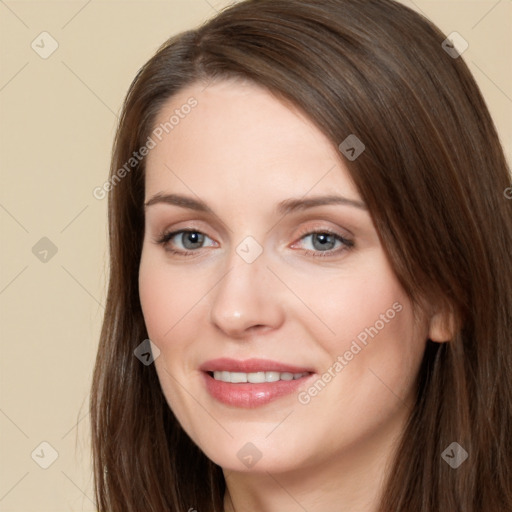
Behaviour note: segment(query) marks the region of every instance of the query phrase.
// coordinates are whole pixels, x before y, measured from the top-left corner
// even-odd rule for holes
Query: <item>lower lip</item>
[[[203,371],[206,387],[211,396],[220,402],[228,405],[243,408],[255,408],[266,404],[277,399],[294,393],[306,380],[310,378],[313,374],[289,381],[280,380],[275,382],[257,383],[259,384],[247,383],[236,383],[236,384],[220,381],[215,379],[207,373]]]

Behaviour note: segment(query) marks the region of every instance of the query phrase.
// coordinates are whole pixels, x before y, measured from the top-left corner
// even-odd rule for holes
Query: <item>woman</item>
[[[140,71],[127,94],[116,138],[109,186],[110,280],[107,305],[95,371],[91,404],[94,465],[98,511],[394,511],[512,511],[512,276],[512,202],[504,195],[511,178],[493,123],[479,91],[461,57],[438,29],[413,11],[390,0],[249,0],[230,7],[201,27],[172,37]]]

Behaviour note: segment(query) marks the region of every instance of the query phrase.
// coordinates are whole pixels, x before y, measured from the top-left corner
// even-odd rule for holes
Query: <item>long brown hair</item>
[[[113,149],[109,200],[110,276],[106,309],[92,387],[91,414],[96,497],[99,512],[221,511],[225,484],[221,468],[211,462],[183,431],[166,402],[153,365],[145,366],[132,353],[147,336],[138,295],[138,270],[144,233],[144,159],[120,177],[119,171],[147,141],[161,106],[180,90],[194,82],[236,77],[251,80],[302,110],[336,147],[352,133],[365,144],[365,150],[354,162],[340,154],[369,209],[387,255],[401,284],[415,304],[425,300],[448,305],[458,325],[454,337],[447,344],[428,341],[418,379],[417,399],[391,467],[381,503],[381,512],[512,511],[512,202],[503,194],[511,179],[497,133],[480,92],[462,57],[454,58],[441,48],[445,35],[419,14],[391,0],[248,0],[229,7],[197,29],[178,34],[167,41],[136,75],[125,100]],[[468,459],[455,470],[440,455],[454,441],[467,451]]]

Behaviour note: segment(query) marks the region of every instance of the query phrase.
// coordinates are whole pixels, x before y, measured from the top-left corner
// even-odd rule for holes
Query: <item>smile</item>
[[[261,406],[275,400],[297,392],[299,387],[314,374],[310,369],[279,363],[275,361],[256,359],[252,359],[243,361],[223,358],[210,361],[201,366],[205,387],[210,396],[217,401],[230,406],[241,408],[253,408]]]
[[[309,374],[308,372],[301,373],[277,372],[272,371],[248,373],[223,371],[215,371],[213,374],[213,378],[219,381],[233,383],[262,383],[266,382],[268,383],[280,381],[280,380],[285,381],[297,380]]]

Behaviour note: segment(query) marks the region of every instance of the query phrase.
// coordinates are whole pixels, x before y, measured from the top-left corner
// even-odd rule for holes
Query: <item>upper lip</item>
[[[305,367],[301,367],[283,363],[276,361],[264,359],[253,358],[245,360],[238,360],[227,358],[219,358],[207,361],[200,366],[200,370],[205,372],[224,371],[234,372],[251,373],[266,371],[273,371],[283,373],[303,373],[307,372],[312,373],[311,369]]]

